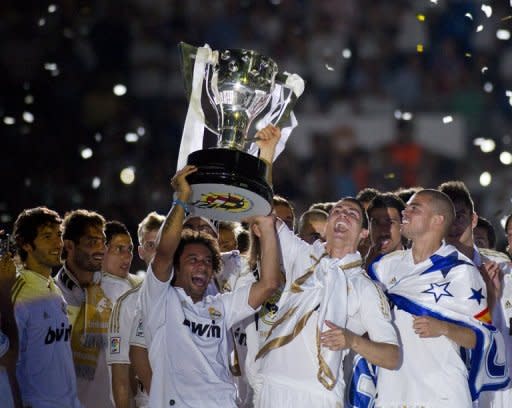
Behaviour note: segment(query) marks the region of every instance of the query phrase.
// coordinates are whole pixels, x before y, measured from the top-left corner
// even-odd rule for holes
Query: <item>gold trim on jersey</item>
[[[20,274],[19,273],[11,289],[11,301],[14,306],[18,296],[22,289],[26,284],[24,277]]]
[[[290,334],[276,338],[271,341],[263,346],[257,354],[255,358],[257,360],[265,355],[272,350],[278,348],[287,344],[293,340],[302,330],[305,326],[307,322],[312,314],[317,308],[311,310],[301,317]]]
[[[309,279],[313,274],[315,269],[318,265],[320,263],[321,259],[328,255],[325,251],[318,259],[316,258],[312,255],[310,255],[311,259],[314,260],[314,264],[307,269],[306,273],[298,278],[292,283],[290,288],[290,292],[294,293],[298,293],[303,291],[302,287],[300,286]]]
[[[320,339],[320,331],[317,326],[316,332],[317,356],[319,364],[319,368],[317,374],[317,378],[320,383],[328,390],[332,390],[336,384],[337,380],[336,376],[334,376],[329,366],[325,361],[321,354]]]
[[[120,296],[115,303],[113,307],[110,321],[109,326],[109,333],[119,333],[120,327],[119,321],[120,315],[120,311],[122,302],[131,294],[139,290],[141,286],[142,280],[138,285],[127,291]]]
[[[290,334],[273,339],[262,347],[256,355],[255,360],[265,355],[272,350],[283,346],[289,343],[302,331],[313,312],[319,307],[316,304],[313,309],[304,314],[298,321]],[[308,272],[293,282],[292,286],[296,284],[294,293],[299,293],[303,291],[301,287],[297,283],[299,280],[302,285],[311,276],[314,270],[324,256],[329,255],[325,253],[318,259],[312,256],[310,257],[315,260],[315,264],[312,267],[308,268]],[[298,307],[294,307],[294,308],[287,310],[281,318],[275,321],[267,336],[267,340],[275,328],[292,316]],[[362,260],[360,259],[338,267],[342,270],[345,271],[362,265]],[[319,377],[322,369],[322,364],[326,363],[319,359],[320,366]],[[322,371],[329,377],[330,370],[328,368]],[[319,348],[319,344],[317,340],[317,344]],[[330,389],[327,385],[326,388]],[[319,381],[323,383],[319,378]]]

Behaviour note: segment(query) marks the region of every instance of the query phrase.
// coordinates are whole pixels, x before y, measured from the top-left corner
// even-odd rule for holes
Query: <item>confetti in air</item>
[[[83,159],[86,160],[92,157],[93,156],[93,152],[91,148],[86,147],[81,149],[80,154]]]
[[[444,116],[442,120],[443,123],[446,124],[453,122],[453,117],[450,115],[446,115],[448,116]]]
[[[418,21],[423,22],[424,22],[426,18],[425,19],[425,15],[421,14],[417,14],[417,17]]]
[[[91,184],[93,189],[98,189],[100,187],[101,183],[101,179],[98,177],[94,177]]]
[[[416,49],[418,53],[422,53],[424,51],[424,47],[423,44],[418,44],[416,47]]]
[[[473,18],[472,14],[468,12],[468,13],[465,14],[465,18],[466,17],[471,20],[473,20]]]
[[[136,143],[139,139],[139,135],[136,133],[130,132],[125,135],[125,141],[128,143]]]
[[[490,173],[486,171],[480,175],[480,179],[479,179],[481,186],[485,187],[489,186],[492,180],[492,177]]]
[[[509,165],[512,164],[512,155],[511,153],[507,151],[503,151],[500,155],[500,157],[499,158],[501,163],[505,165]]]
[[[34,116],[31,112],[25,111],[22,116],[24,121],[27,123],[33,123],[34,121]]]
[[[505,93],[505,94],[508,98],[509,99],[509,103],[512,107],[512,91],[508,90]]]
[[[135,168],[132,166],[131,166],[124,168],[120,173],[120,179],[122,183],[128,185],[132,184],[135,180]]]
[[[505,41],[509,40],[511,38],[511,34],[509,30],[503,29],[498,29],[496,33],[496,38],[500,40]]]
[[[492,15],[492,7],[488,5],[484,4],[482,4],[481,9],[485,14],[487,18],[490,18]]]
[[[331,66],[327,64],[325,64],[325,68],[329,71],[334,71],[334,68]]]
[[[487,66],[483,66],[485,67],[482,67],[481,72],[483,74],[488,71],[488,67]]]
[[[9,116],[5,116],[3,119],[4,124],[9,125],[14,125],[16,122],[14,118]]]
[[[126,86],[122,84],[115,84],[113,88],[113,93],[117,96],[122,96],[126,94],[127,90]]]
[[[484,26],[482,25],[478,25],[477,30],[476,28],[476,32],[480,32],[483,31]]]

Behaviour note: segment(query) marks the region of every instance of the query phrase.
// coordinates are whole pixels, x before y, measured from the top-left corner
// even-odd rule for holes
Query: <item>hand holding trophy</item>
[[[192,196],[189,204],[192,214],[212,219],[236,221],[256,215],[266,215],[270,213],[273,193],[268,181],[267,174],[269,170],[267,163],[256,156],[258,149],[254,139],[248,139],[249,128],[257,117],[265,125],[271,124],[282,129],[282,135],[274,159],[282,150],[288,136],[297,123],[291,109],[304,90],[304,81],[296,74],[280,74],[276,63],[271,59],[252,50],[232,49],[213,52],[207,45],[199,48],[181,43],[182,62],[189,107],[185,123],[178,161],[178,170],[187,164],[196,166],[198,170],[187,178],[192,188]],[[205,127],[217,136],[217,144],[214,148],[202,149]],[[213,112],[214,121],[204,114],[202,97],[204,87],[208,102],[204,108]],[[289,121],[291,126],[283,127]]]

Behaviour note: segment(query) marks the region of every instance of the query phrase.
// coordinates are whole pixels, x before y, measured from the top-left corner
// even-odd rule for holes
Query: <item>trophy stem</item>
[[[219,138],[218,147],[221,148],[243,150],[246,142],[245,139],[245,130],[237,127],[232,127],[228,128],[224,127],[222,130],[222,133]]]

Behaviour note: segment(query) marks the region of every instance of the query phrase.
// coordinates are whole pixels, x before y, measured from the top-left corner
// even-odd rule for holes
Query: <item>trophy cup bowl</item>
[[[205,64],[204,84],[210,107],[215,112],[216,122],[206,119],[204,125],[218,137],[216,147],[193,151],[188,155],[187,164],[196,166],[198,170],[187,178],[192,190],[192,197],[189,205],[193,214],[217,220],[239,221],[244,218],[256,215],[267,215],[271,212],[273,192],[267,180],[268,164],[262,160],[246,152],[250,144],[247,137],[248,131],[252,123],[264,110],[271,100],[278,74],[278,66],[273,60],[254,51],[241,49],[229,49],[215,52],[215,61]],[[183,69],[185,74],[185,84],[188,91],[192,88],[190,70],[197,48],[181,43]]]

